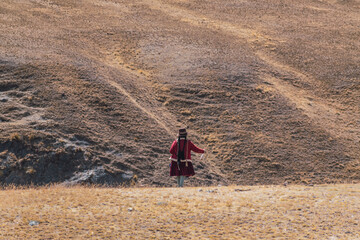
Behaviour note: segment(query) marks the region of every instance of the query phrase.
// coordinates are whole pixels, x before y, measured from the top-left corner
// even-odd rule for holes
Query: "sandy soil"
[[[342,1],[330,0],[278,1],[233,1],[143,0],[139,1],[103,0],[72,1],[68,0],[23,0],[15,1],[5,0],[0,2],[0,137],[1,181],[8,183],[27,184],[31,182],[40,184],[57,181],[111,183],[127,181],[135,177],[140,184],[161,185],[172,185],[173,181],[168,177],[168,150],[180,126],[188,126],[192,140],[210,153],[205,159],[193,158],[197,174],[191,181],[191,185],[210,184],[259,184],[355,182],[359,181],[360,157],[360,2],[356,0]]]

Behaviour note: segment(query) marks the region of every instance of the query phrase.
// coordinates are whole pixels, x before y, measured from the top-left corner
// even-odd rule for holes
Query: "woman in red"
[[[169,158],[171,159],[170,172],[170,176],[177,176],[177,181],[178,187],[183,187],[185,176],[191,176],[195,175],[194,169],[191,160],[191,151],[198,153],[205,153],[205,150],[201,149],[196,146],[189,140],[187,140],[187,134],[186,129],[179,129],[179,134],[178,139],[174,141],[170,149],[170,153],[173,155]]]

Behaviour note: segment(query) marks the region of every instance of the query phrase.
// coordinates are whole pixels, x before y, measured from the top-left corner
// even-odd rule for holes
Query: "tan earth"
[[[179,127],[188,126],[191,140],[208,151],[206,158],[193,157],[196,175],[187,181],[186,185],[243,184],[323,183],[360,182],[360,0],[272,0],[268,1],[232,0],[142,0],[136,1],[114,0],[16,0],[1,0],[0,5],[0,181],[7,184],[44,184],[52,182],[83,183],[102,183],[137,182],[141,185],[173,186],[175,181],[169,177],[169,149]]]

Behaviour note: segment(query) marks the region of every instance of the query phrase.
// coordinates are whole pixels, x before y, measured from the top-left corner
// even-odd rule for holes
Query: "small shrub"
[[[135,186],[137,182],[138,178],[137,175],[134,175],[131,180],[130,182],[130,186]]]
[[[34,140],[36,136],[34,133],[29,133],[27,136],[27,137],[30,142]]]
[[[26,173],[26,174],[30,174],[31,175],[36,173],[36,170],[32,167],[31,166],[27,168]]]
[[[10,140],[13,141],[20,141],[21,139],[21,135],[20,137],[19,133],[14,133],[10,135]]]
[[[180,112],[180,113],[185,116],[190,116],[191,115],[191,111],[187,109],[185,109]]]

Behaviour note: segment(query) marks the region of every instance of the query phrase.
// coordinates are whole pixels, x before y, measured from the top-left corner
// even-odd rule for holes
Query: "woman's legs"
[[[183,187],[184,183],[185,176],[180,176],[180,187]]]
[[[179,188],[180,186],[180,177],[182,176],[177,176],[177,184]]]
[[[185,176],[177,176],[177,181],[178,187],[183,187],[184,183]]]

